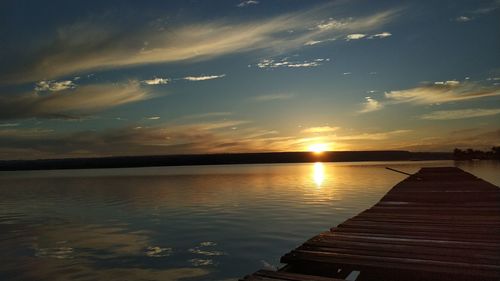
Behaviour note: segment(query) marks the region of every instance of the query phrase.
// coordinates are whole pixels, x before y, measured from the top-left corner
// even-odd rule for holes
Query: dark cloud
[[[0,120],[16,119],[37,117],[38,118],[58,118],[67,119],[78,118],[85,115],[109,108],[128,103],[135,102],[151,98],[150,93],[141,88],[137,82],[130,82],[122,84],[98,84],[82,86],[75,89],[67,89],[54,92],[40,93],[36,92],[21,94],[0,96]]]

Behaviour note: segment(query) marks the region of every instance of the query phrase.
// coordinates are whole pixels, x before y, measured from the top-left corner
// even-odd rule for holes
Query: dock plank
[[[319,276],[306,275],[286,272],[281,271],[277,271],[259,270],[259,271],[242,279],[239,281],[341,281],[341,279],[331,278]]]

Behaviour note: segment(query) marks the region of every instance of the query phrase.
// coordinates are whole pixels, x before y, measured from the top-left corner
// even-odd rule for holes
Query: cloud
[[[293,98],[295,95],[293,94],[283,93],[280,93],[276,94],[262,95],[254,97],[253,100],[260,102],[272,101],[279,100],[285,100]]]
[[[58,81],[49,81],[51,80],[45,81],[46,80],[36,83],[35,87],[35,91],[61,91],[63,90],[75,88],[76,86],[73,81],[69,80],[63,81],[56,82]]]
[[[321,65],[318,62],[314,61],[315,62],[311,62],[295,63],[289,64],[287,65],[289,68],[293,68],[310,67],[315,67]]]
[[[249,121],[239,120],[223,120],[219,121],[203,122],[188,124],[161,125],[152,127],[129,126],[115,129],[109,129],[102,131],[82,131],[74,133],[59,133],[51,131],[38,131],[23,129],[0,129],[0,155],[9,151],[17,151],[24,150],[25,155],[4,155],[3,158],[32,158],[92,156],[127,155],[198,153],[204,153],[228,151],[249,150],[247,146],[250,140],[262,137],[265,133],[260,133],[255,137],[255,131],[232,130],[233,127],[247,125]],[[229,143],[239,143],[228,147]]]
[[[260,129],[251,126],[250,122],[242,120],[219,120],[219,121],[174,125],[160,125],[152,127],[144,127],[136,129],[132,126],[101,131],[82,131],[74,133],[60,133],[54,132],[36,135],[28,135],[20,131],[0,137],[0,158],[7,159],[17,159],[21,158],[30,159],[37,158],[84,157],[130,155],[151,155],[197,153],[261,152],[278,151],[298,151],[306,149],[307,140],[290,136],[279,136],[277,131]]]
[[[487,150],[491,149],[491,147],[500,145],[500,129],[490,130],[481,130],[478,132],[477,128],[467,130],[463,130],[459,133],[453,132],[448,133],[438,132],[434,132],[434,135],[424,138],[417,138],[399,145],[399,149],[406,149],[416,151],[451,151],[455,148],[471,148]]]
[[[388,32],[384,32],[376,34],[375,34],[368,37],[369,39],[380,38],[380,39],[385,38],[392,36],[392,34]]]
[[[259,4],[259,1],[251,0],[245,0],[247,1],[243,1],[238,4],[237,7],[241,7],[239,8],[246,7],[251,5],[255,5]]]
[[[140,81],[143,83],[149,85],[157,85],[168,84],[170,81],[170,79],[166,78],[161,78],[155,77],[155,78],[147,80]]]
[[[302,130],[301,133],[329,133],[337,130],[341,128],[339,127],[322,126],[320,127],[312,127]]]
[[[472,18],[467,16],[460,16],[456,18],[455,17],[455,21],[460,22],[467,22],[471,20],[472,20]]]
[[[455,80],[449,80],[447,81],[438,81],[433,83],[429,83],[413,88],[401,90],[385,92],[385,100],[381,101],[369,97],[365,97],[365,101],[362,108],[358,113],[364,113],[376,111],[388,105],[392,105],[406,103],[417,105],[429,105],[456,102],[500,96],[500,87],[496,86],[486,86],[473,82],[462,82]],[[436,116],[432,115],[425,115],[425,119],[429,119]]]
[[[146,119],[151,120],[158,120],[161,118],[158,116],[152,116],[150,117],[146,117]]]
[[[217,117],[228,116],[232,114],[231,112],[210,112],[206,113],[196,114],[184,116],[181,118],[186,119],[200,119]]]
[[[395,130],[393,131],[374,133],[365,133],[353,135],[333,136],[332,135],[332,139],[337,140],[351,140],[349,141],[356,140],[385,140],[390,138],[396,136],[402,135],[413,131],[409,130]]]
[[[456,86],[460,84],[460,82],[456,80],[449,80],[447,81],[437,81],[433,83],[436,85],[441,85]]]
[[[467,11],[462,15],[459,16],[454,19],[457,22],[466,22],[474,20],[479,17],[490,13],[500,8],[500,1],[496,0],[489,3],[489,5],[478,8],[474,10]]]
[[[0,97],[0,120],[16,119],[23,118],[78,118],[85,115],[124,104],[148,99],[152,97],[149,92],[140,88],[137,81],[120,84],[99,84],[87,85],[72,89],[63,90],[43,95],[36,93],[28,93],[12,95],[4,95]]]
[[[259,61],[256,65],[258,68],[266,69],[264,68],[280,68],[284,67],[289,68],[304,68],[316,67],[321,65],[325,62],[329,62],[331,60],[328,58],[318,58],[310,60],[298,61],[289,61],[289,60],[288,56],[284,58],[279,60],[271,59],[263,59]]]
[[[328,39],[318,40],[311,40],[304,43],[304,45],[309,46],[311,46],[327,42],[335,41],[337,39],[335,38],[326,38]]]
[[[435,104],[452,102],[456,102],[489,97],[500,96],[500,87],[488,87],[472,82],[465,82],[461,83],[458,81],[451,80],[453,81],[439,82],[433,84],[429,84],[410,89],[395,91],[390,91],[385,93],[385,97],[393,103],[398,103],[429,104]]]
[[[342,19],[342,24],[317,27],[317,19],[331,10],[328,5],[299,12],[285,14],[268,18],[241,22],[242,21],[219,20],[177,25],[162,26],[161,28],[152,28],[151,24],[143,25],[138,24],[136,28],[124,30],[109,22],[98,23],[94,20],[61,27],[55,33],[55,37],[46,36],[43,43],[39,43],[34,51],[15,59],[15,63],[6,67],[0,75],[0,83],[19,83],[85,73],[92,71],[121,68],[147,64],[186,61],[204,60],[224,55],[259,50],[267,50],[274,53],[281,53],[299,48],[309,41],[344,36],[354,31],[359,32],[372,30],[383,26],[389,22],[400,12],[396,9],[383,11],[366,16]]]
[[[427,120],[451,120],[471,118],[478,117],[490,116],[500,114],[500,109],[463,109],[459,110],[451,110],[435,111],[421,116],[420,118]]]
[[[371,35],[357,33],[355,34],[350,34],[346,36],[346,41],[364,39],[362,38],[373,39],[381,39],[386,38],[392,36],[392,33],[386,32],[381,32],[383,33],[379,33]]]
[[[355,34],[350,34],[346,36],[346,40],[358,40],[366,37],[368,35],[364,34],[357,33]]]
[[[382,107],[383,109],[383,104],[376,100],[370,97],[365,97],[365,101],[363,104],[363,109],[360,110],[359,113],[364,113],[376,111],[381,109]]]
[[[236,126],[250,123],[249,121],[239,120],[216,120],[218,121],[205,122],[194,124],[190,124],[179,126],[176,128],[181,130],[186,128],[191,129],[195,128],[193,129],[204,131],[216,130],[221,129],[228,128]]]
[[[3,128],[1,129],[0,130],[0,136],[7,139],[8,138],[29,138],[46,137],[54,134],[55,131],[51,129],[37,128]]]
[[[348,21],[342,20],[338,20],[331,18],[330,19],[321,21],[321,22],[316,25],[316,28],[320,30],[340,29],[341,28],[345,27],[348,23]]]
[[[19,126],[19,123],[0,123],[0,127],[14,127]]]
[[[197,76],[188,76],[183,78],[184,80],[193,81],[202,81],[215,79],[222,78],[226,76],[226,74],[223,74],[219,75],[215,75]]]

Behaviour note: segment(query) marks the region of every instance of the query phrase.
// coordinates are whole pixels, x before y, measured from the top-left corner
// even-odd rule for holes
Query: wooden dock
[[[331,229],[312,238],[299,247],[283,256],[280,261],[287,265],[277,272],[269,271],[259,271],[241,280],[247,281],[261,280],[272,281],[286,280],[291,281],[331,281],[348,279],[361,281],[370,280],[388,281],[405,280],[456,280],[487,281],[500,280],[500,188],[460,169],[453,167],[423,168],[396,185],[375,205],[369,209]]]

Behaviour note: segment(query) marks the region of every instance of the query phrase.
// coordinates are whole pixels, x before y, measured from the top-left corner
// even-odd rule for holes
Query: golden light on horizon
[[[325,178],[325,174],[324,167],[323,163],[319,162],[315,162],[313,168],[313,179],[317,187],[320,188]]]
[[[328,145],[324,143],[317,143],[313,144],[308,147],[308,151],[312,152],[316,154],[320,154],[328,150]]]

